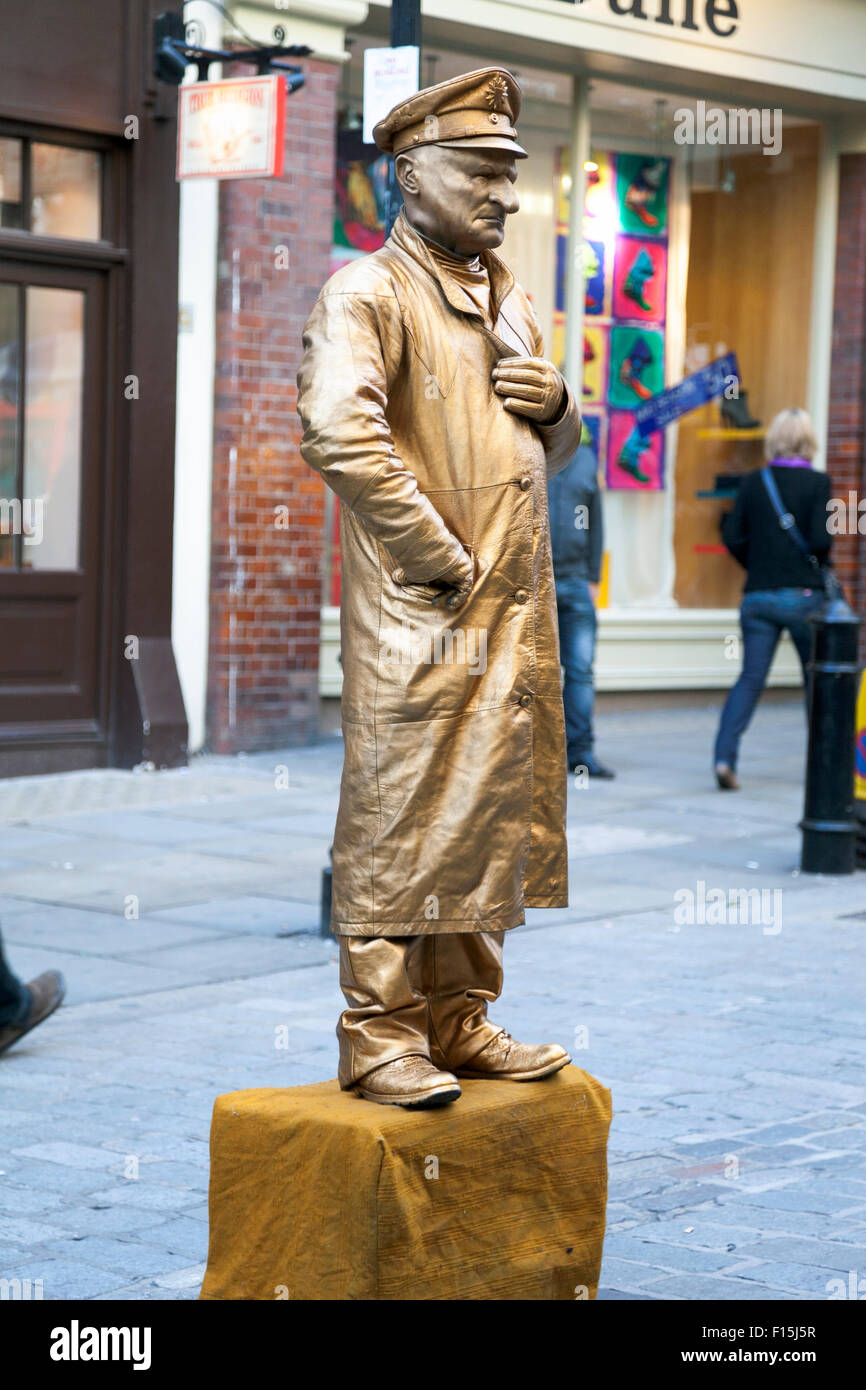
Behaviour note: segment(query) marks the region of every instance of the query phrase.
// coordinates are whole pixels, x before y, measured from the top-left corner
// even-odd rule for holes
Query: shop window
[[[96,241],[102,234],[102,157],[98,151],[11,137],[0,137],[0,228],[19,229],[38,235]]]
[[[23,569],[72,570],[78,566],[83,374],[84,294],[77,290],[0,283],[0,567]]]
[[[97,152],[56,145],[33,143],[31,147],[31,230],[38,234],[98,240],[100,234],[100,156]]]
[[[719,523],[741,476],[762,463],[765,426],[779,408],[807,403],[813,234],[820,128],[778,112],[739,113],[713,128],[725,140],[716,144],[699,125],[716,111],[706,102],[594,80],[590,90],[591,132],[582,253],[585,280],[583,397],[587,440],[595,448],[606,491],[606,542],[611,602],[618,607],[734,607],[741,593],[743,573],[721,544]],[[716,397],[645,439],[636,428],[636,410],[684,377],[733,352],[739,376],[728,385],[734,401]],[[566,150],[560,158],[560,195],[568,178]],[[557,327],[564,330],[564,304],[557,300]],[[568,234],[561,211],[559,242]]]
[[[23,223],[22,188],[22,142],[16,139],[0,138],[0,228],[20,228]]]

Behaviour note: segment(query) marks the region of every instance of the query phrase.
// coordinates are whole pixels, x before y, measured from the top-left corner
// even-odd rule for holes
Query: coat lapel
[[[402,209],[389,239],[390,248],[420,265],[427,271],[450,308],[467,320],[486,338],[497,359],[532,354],[533,348],[502,312],[502,307],[514,287],[514,276],[502,260],[491,251],[482,252],[481,257],[490,278],[492,312],[495,316],[495,330],[486,325],[479,309],[468,301],[460,286],[447,275],[430,254],[423,237],[413,229]],[[459,366],[460,354],[450,353],[448,381],[438,383],[442,394],[447,396]],[[431,363],[424,363],[432,372]]]

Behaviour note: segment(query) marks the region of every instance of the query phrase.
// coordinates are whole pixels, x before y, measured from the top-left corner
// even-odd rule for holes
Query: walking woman
[[[743,669],[724,704],[714,750],[715,775],[721,790],[739,789],[736,773],[739,744],[763,690],[780,636],[787,629],[798,652],[807,688],[811,638],[809,616],[820,609],[825,598],[816,566],[809,557],[826,564],[832,540],[827,528],[827,504],[831,491],[829,477],[812,469],[817,443],[811,419],[803,409],[782,410],[773,420],[766,434],[765,453],[769,466],[744,476],[733,510],[722,519],[722,536],[726,546],[747,572],[741,609],[743,644]]]

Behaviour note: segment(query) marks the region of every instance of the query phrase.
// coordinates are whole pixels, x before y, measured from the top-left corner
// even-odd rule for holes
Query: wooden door
[[[112,581],[107,571],[105,422],[106,340],[106,271],[0,258],[0,738],[5,749],[70,742],[79,748],[76,764],[105,762],[107,745],[109,634],[106,629],[104,596]],[[81,744],[91,745],[91,756],[80,757]]]

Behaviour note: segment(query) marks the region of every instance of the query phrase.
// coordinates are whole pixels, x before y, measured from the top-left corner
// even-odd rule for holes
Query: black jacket
[[[785,588],[811,588],[815,586],[815,573],[789,534],[781,529],[759,469],[743,477],[733,510],[722,518],[722,538],[729,551],[748,572],[744,592]],[[826,561],[833,541],[827,527],[827,502],[832,492],[829,475],[804,468],[773,465],[772,470],[784,507],[792,513],[802,534],[819,560]]]

